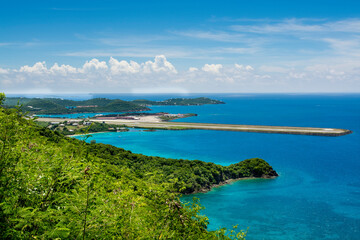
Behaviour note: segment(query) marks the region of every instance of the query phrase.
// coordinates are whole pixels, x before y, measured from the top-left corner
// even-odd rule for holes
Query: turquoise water
[[[230,228],[237,223],[241,229],[249,228],[248,239],[359,239],[360,231],[360,95],[227,95],[212,95],[217,99],[225,101],[226,105],[186,106],[159,106],[153,107],[153,111],[165,111],[173,113],[195,112],[200,116],[184,119],[180,121],[199,122],[227,123],[345,128],[352,130],[354,134],[338,137],[329,137],[271,134],[199,130],[144,132],[140,130],[133,130],[129,132],[93,134],[92,139],[127,149],[137,153],[175,158],[196,159],[227,165],[252,157],[260,157],[269,162],[280,175],[276,180],[245,180],[217,188],[205,194],[198,194],[182,197],[185,202],[194,196],[198,197],[206,208],[203,213],[210,218],[210,229],[225,227]],[[131,99],[137,96],[125,96],[121,99]],[[152,99],[162,99],[155,95]]]

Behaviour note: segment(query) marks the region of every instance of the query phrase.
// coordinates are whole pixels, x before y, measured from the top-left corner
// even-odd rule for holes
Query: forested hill
[[[192,105],[215,104],[223,104],[224,102],[207,98],[201,97],[199,98],[175,98],[162,101],[139,100],[129,101],[125,101],[118,99],[96,98],[82,101],[78,101],[56,98],[7,98],[3,105],[6,107],[13,107],[18,104],[22,104],[25,111],[37,114],[60,114],[98,112],[129,112],[149,110],[148,105]]]
[[[262,159],[251,159],[226,167],[200,161],[177,160],[146,156],[103,144],[89,143],[66,137],[48,129],[39,127],[32,121],[25,118],[19,109],[8,109],[0,108],[0,235],[5,239],[229,239],[233,233],[222,230],[214,232],[205,230],[208,222],[206,217],[198,215],[201,208],[197,202],[190,204],[182,204],[179,199],[179,192],[188,193],[205,188],[228,179],[248,176],[259,177],[276,176],[276,172]],[[242,236],[240,231],[238,238]],[[0,93],[0,104],[2,98]]]

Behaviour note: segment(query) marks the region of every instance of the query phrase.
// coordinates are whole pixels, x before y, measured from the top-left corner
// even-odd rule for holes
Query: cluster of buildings
[[[113,117],[99,116],[100,117],[96,117],[96,119],[101,120],[114,120],[118,119],[129,120],[139,120],[140,118],[132,116],[117,116]]]
[[[83,106],[79,105],[81,106],[76,106],[76,108],[91,108],[98,107],[98,105],[81,105]]]
[[[91,124],[91,122],[89,121],[70,120],[71,121],[57,122],[50,122],[50,125],[47,127],[51,128],[56,125],[59,127],[74,126],[74,127],[81,126],[90,126]],[[70,133],[71,132],[75,131],[73,129],[69,129]]]
[[[68,126],[79,126],[79,124],[81,121],[77,120],[69,120],[71,121],[59,122],[50,122],[51,125],[60,125],[58,126],[63,127],[67,125]],[[91,122],[89,121],[84,121],[84,122],[80,124],[81,125],[87,126],[91,125]]]

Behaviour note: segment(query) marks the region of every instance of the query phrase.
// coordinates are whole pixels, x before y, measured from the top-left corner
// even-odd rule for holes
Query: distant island
[[[97,98],[79,101],[56,98],[18,98],[14,97],[12,98],[5,98],[4,107],[11,108],[19,104],[23,104],[23,110],[33,114],[60,114],[83,113],[119,112],[134,112],[151,110],[147,106],[156,105],[178,105],[182,106],[212,104],[225,104],[221,101],[203,97],[197,98],[174,98],[161,101],[140,100],[126,101],[118,99]]]
[[[196,105],[215,104],[225,104],[225,102],[208,98],[202,97],[198,97],[200,98],[173,98],[162,101],[151,101],[142,99],[131,101],[134,103],[145,106],[158,105],[176,105],[185,106]]]

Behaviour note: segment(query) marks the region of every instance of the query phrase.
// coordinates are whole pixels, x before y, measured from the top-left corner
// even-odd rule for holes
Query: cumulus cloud
[[[251,71],[255,69],[251,66],[249,65],[243,66],[245,65],[234,64],[235,66],[235,68],[242,70]]]
[[[121,60],[123,61],[118,61],[118,60],[112,57],[111,57],[109,61],[110,68],[112,73],[114,74],[129,73],[135,73],[139,72],[141,67],[137,62],[131,61],[128,63],[127,61]]]
[[[21,67],[19,71],[20,72],[29,73],[38,74],[42,74],[47,72],[48,71],[45,62],[36,62],[32,67],[27,65]]]
[[[195,67],[191,67],[187,70],[190,72],[195,72],[199,70],[199,69]]]
[[[222,64],[205,64],[202,68],[203,71],[206,72],[218,74],[223,67]]]
[[[86,61],[86,62],[80,70],[82,72],[96,71],[103,70],[107,70],[108,68],[108,67],[105,61],[98,61],[100,60],[93,58],[95,59],[89,60],[91,61]]]
[[[77,70],[76,68],[69,65],[64,65],[64,64],[60,66],[56,63],[49,69],[49,73],[50,72],[55,75],[59,74],[65,76],[69,74],[72,74],[77,72]]]
[[[177,71],[173,65],[169,62],[167,60],[165,56],[163,55],[158,55],[157,57],[156,55],[154,62],[150,61],[147,61],[143,66],[143,68],[144,72],[148,73],[155,72],[160,72],[177,73]]]

